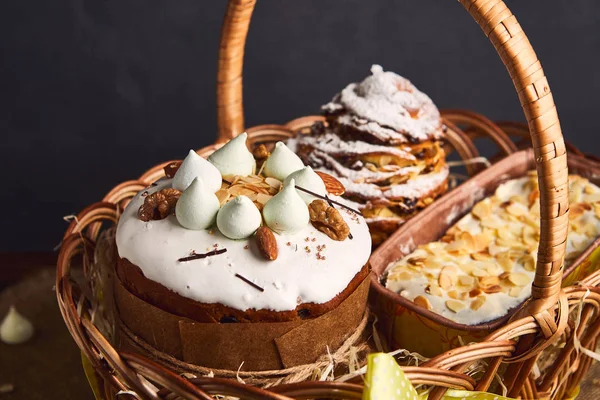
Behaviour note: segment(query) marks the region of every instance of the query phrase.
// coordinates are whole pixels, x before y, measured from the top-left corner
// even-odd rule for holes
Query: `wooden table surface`
[[[14,388],[6,393],[0,393],[0,400],[40,400],[44,399],[85,400],[94,398],[82,369],[80,352],[65,326],[57,304],[54,288],[56,255],[52,253],[14,253],[0,255],[0,320],[4,317],[12,304],[35,325],[35,336],[25,344],[9,345],[0,342],[0,386],[9,385]]]
[[[4,254],[0,253],[0,319],[5,315],[9,307],[13,304],[34,323],[36,330],[34,338],[25,344],[9,346],[0,342],[0,386],[10,384],[15,387],[12,391],[0,394],[0,400],[45,400],[50,399],[79,400],[94,399],[81,366],[80,353],[65,326],[57,306],[54,289],[56,253],[16,253]],[[600,400],[600,364],[595,364],[583,385],[578,400]]]

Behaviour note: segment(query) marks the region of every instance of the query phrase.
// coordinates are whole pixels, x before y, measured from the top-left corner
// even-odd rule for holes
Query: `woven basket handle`
[[[565,147],[554,101],[541,65],[529,41],[515,17],[502,0],[459,0],[491,41],[510,74],[529,125],[536,159],[541,201],[541,229],[536,272],[532,289],[533,300],[529,303],[527,311],[535,316],[547,335],[556,330],[554,319],[547,311],[556,303],[561,287],[561,273],[565,250],[568,222],[568,176]],[[217,94],[219,141],[226,140],[242,132],[244,128],[242,93],[242,75],[244,48],[250,21],[256,0],[229,0],[221,35],[218,71]]]

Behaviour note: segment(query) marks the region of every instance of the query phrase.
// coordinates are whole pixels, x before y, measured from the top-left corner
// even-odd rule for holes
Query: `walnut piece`
[[[255,148],[252,153],[256,161],[257,160],[263,160],[269,157],[270,153],[267,148],[264,144],[261,144]]]
[[[318,199],[311,202],[309,206],[308,205],[311,223],[316,229],[324,233],[332,239],[338,241],[343,241],[348,237],[350,230],[347,224],[337,209],[329,205],[326,201]]]
[[[180,167],[182,163],[181,161],[174,161],[164,166],[164,168],[165,176],[170,179],[174,177],[175,174]]]
[[[174,212],[176,204],[181,194],[180,190],[169,188],[167,189],[163,189],[157,192],[147,195],[144,201],[144,204],[139,207],[138,214],[139,218],[143,221],[158,220],[163,219]]]

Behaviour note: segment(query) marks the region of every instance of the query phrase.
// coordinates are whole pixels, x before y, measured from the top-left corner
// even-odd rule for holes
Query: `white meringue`
[[[291,179],[283,189],[266,203],[263,210],[263,215],[265,222],[269,228],[278,233],[293,234],[305,228],[309,222],[309,213],[308,208],[304,201],[295,188],[295,180]]]
[[[31,322],[17,312],[14,306],[11,306],[8,313],[3,320],[0,326],[0,339],[7,344],[19,344],[28,341],[34,335],[34,328]]]
[[[230,239],[236,240],[243,239],[252,235],[260,226],[262,218],[259,210],[248,197],[241,195],[226,203],[219,211],[217,215],[217,227],[222,234]]]
[[[327,194],[325,185],[323,181],[313,170],[310,166],[307,166],[290,174],[283,182],[284,187],[288,185],[293,178],[295,181],[295,186],[299,186],[303,188],[323,196]],[[296,189],[298,193],[307,205],[318,198],[300,190]]]
[[[200,177],[203,181],[207,189],[213,193],[217,191],[221,188],[222,178],[221,174],[217,168],[212,164],[192,150],[190,150],[188,154],[177,171],[173,178],[172,187],[183,192],[189,186],[196,177]]]
[[[212,163],[220,172],[223,177],[236,175],[241,176],[246,176],[255,172],[256,168],[256,162],[252,154],[248,149],[246,145],[246,141],[248,136],[246,131],[231,140],[213,153],[208,157],[208,161]]]
[[[303,168],[304,165],[301,159],[282,142],[277,142],[272,153],[265,162],[263,170],[266,176],[272,177],[282,181],[293,172]]]
[[[220,207],[219,201],[216,195],[207,189],[201,178],[197,177],[181,195],[176,205],[175,212],[177,220],[183,227],[193,230],[202,230],[207,228],[213,224]]]

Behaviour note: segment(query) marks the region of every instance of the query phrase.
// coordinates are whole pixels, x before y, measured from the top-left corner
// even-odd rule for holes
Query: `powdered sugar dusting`
[[[345,186],[347,195],[357,195],[362,198],[367,199],[379,199],[382,197],[392,200],[396,200],[406,198],[420,198],[425,196],[440,186],[447,179],[449,172],[448,168],[444,167],[441,171],[422,175],[416,177],[403,184],[392,185],[386,188],[383,188],[377,185],[368,183],[356,183],[344,178],[340,178],[340,182]]]
[[[328,132],[320,136],[304,135],[299,135],[295,140],[294,148],[299,145],[309,145],[315,149],[333,155],[347,155],[382,154],[390,154],[411,161],[417,160],[415,156],[408,152],[398,148],[389,146],[376,145],[361,141],[343,141],[338,135]]]
[[[422,141],[439,138],[441,134],[441,120],[439,111],[432,101],[427,95],[420,91],[407,79],[390,71],[384,72],[381,66],[375,64],[371,70],[372,74],[360,83],[351,83],[329,103],[322,107],[324,112],[333,114],[342,113],[346,114],[338,117],[338,123],[350,125],[357,129],[376,135],[383,141],[398,143],[409,141]]]
[[[394,177],[400,177],[410,175],[418,175],[426,166],[413,166],[401,167],[394,165],[385,166],[390,171],[384,171],[380,170],[372,171],[366,168],[355,170],[345,167],[334,158],[327,154],[316,150],[309,154],[308,159],[309,164],[317,166],[320,171],[336,176],[344,178],[356,183],[370,183],[381,182]]]

